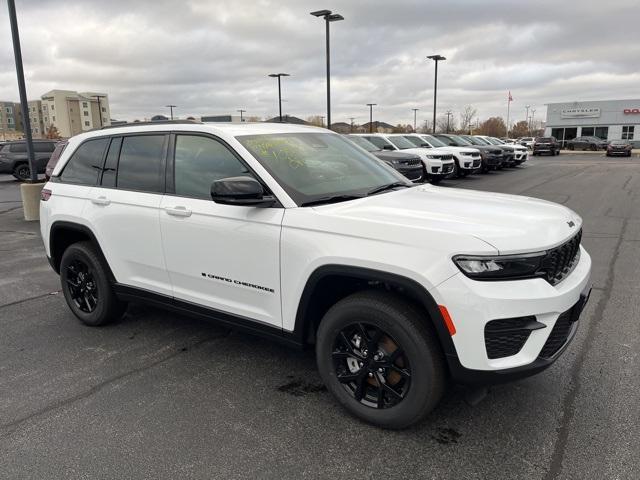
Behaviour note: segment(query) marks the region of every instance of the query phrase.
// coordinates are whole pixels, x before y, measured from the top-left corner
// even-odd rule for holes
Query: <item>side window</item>
[[[218,141],[204,136],[186,135],[177,135],[176,139],[174,167],[175,191],[176,195],[210,199],[210,187],[214,180],[230,177],[252,175],[246,166],[240,162],[236,156],[224,145]]]
[[[109,148],[102,173],[101,185],[105,187],[116,187],[116,175],[118,160],[122,143],[122,137],[112,138]]]
[[[140,191],[164,193],[164,147],[166,135],[142,135],[123,137],[118,166],[116,188]]]
[[[377,137],[374,136],[370,137],[364,137],[368,140],[375,145],[380,149],[382,149],[387,145],[389,145],[389,142],[384,139],[380,137]]]
[[[14,144],[11,144],[10,149],[11,153],[26,153],[27,151],[26,147],[26,143],[18,143]]]
[[[44,153],[42,152],[48,153],[53,151],[55,147],[53,143],[47,142],[34,142],[34,151],[40,153]]]
[[[60,177],[63,182],[68,183],[87,185],[97,185],[98,176],[102,168],[102,163],[104,152],[109,140],[108,138],[100,138],[102,139],[90,140],[85,142],[74,152],[62,171]]]

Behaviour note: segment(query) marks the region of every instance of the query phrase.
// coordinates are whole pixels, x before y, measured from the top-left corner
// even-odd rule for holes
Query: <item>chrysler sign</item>
[[[595,118],[600,117],[601,113],[601,109],[588,107],[589,108],[570,108],[561,110],[561,118]]]

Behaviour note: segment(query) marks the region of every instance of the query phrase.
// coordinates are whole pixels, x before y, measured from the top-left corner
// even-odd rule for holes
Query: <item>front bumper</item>
[[[423,182],[425,178],[424,172],[424,168],[421,164],[415,167],[406,167],[404,168],[401,166],[397,168],[397,171],[414,183],[419,183]]]
[[[526,150],[516,150],[514,154],[514,160],[519,163],[521,163],[525,162],[528,158],[528,151]]]
[[[481,167],[482,161],[480,156],[475,156],[459,155],[458,160],[459,168],[465,170],[475,170]]]
[[[587,299],[590,286],[591,259],[582,246],[580,259],[573,271],[561,282],[554,286],[542,279],[484,282],[472,280],[460,273],[437,286],[434,296],[438,304],[446,306],[457,332],[452,336],[453,351],[445,351],[451,374],[455,381],[466,384],[476,384],[498,383],[535,374],[551,365],[562,353],[572,339],[578,324],[577,319]],[[486,324],[496,320],[511,320],[524,317],[532,317],[539,326],[530,332],[519,350],[515,354],[489,359]],[[563,336],[558,337],[557,332],[560,327],[564,327]],[[575,316],[574,321],[568,324],[566,316]]]

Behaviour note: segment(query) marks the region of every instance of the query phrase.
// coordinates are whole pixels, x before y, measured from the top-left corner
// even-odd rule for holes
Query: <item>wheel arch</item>
[[[295,321],[294,333],[300,344],[311,344],[315,342],[315,333],[322,318],[330,306],[341,299],[357,291],[379,288],[393,291],[399,295],[412,301],[425,310],[428,315],[429,321],[437,335],[438,340],[447,359],[451,356],[457,357],[454,345],[436,301],[426,288],[413,279],[393,273],[362,267],[335,264],[318,267],[308,278],[299,301]]]
[[[116,281],[112,271],[105,257],[99,242],[94,233],[88,226],[74,222],[64,221],[54,221],[50,228],[49,240],[50,252],[50,263],[56,273],[60,274],[60,268],[61,260],[65,250],[72,244],[82,241],[87,241],[91,242],[107,269],[109,277],[112,282]]]

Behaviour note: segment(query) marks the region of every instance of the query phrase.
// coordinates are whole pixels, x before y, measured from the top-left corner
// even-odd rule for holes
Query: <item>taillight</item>
[[[41,192],[41,201],[48,201],[52,194],[52,191],[48,189],[42,189]]]

